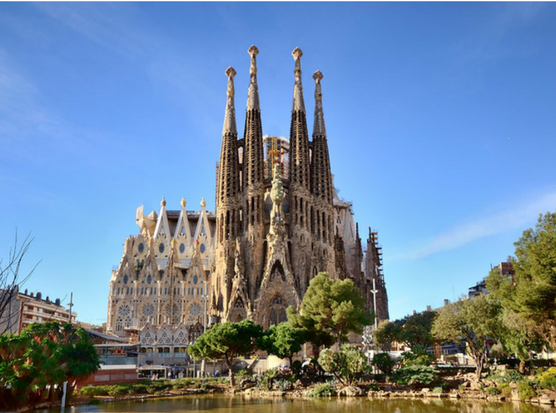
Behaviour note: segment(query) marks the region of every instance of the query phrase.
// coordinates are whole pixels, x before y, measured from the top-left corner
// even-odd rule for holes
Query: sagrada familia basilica
[[[287,306],[299,307],[311,279],[319,272],[326,272],[333,278],[351,278],[366,299],[368,311],[376,310],[378,319],[388,319],[388,299],[381,267],[381,253],[376,232],[370,231],[364,249],[350,204],[340,199],[333,185],[324,116],[321,83],[324,75],[319,71],[314,72],[315,102],[312,140],[309,139],[303,90],[301,64],[302,51],[297,47],[292,53],[295,61],[290,138],[263,135],[257,78],[257,48],[253,45],[248,51],[251,57],[244,137],[238,139],[235,112],[234,68],[227,68],[228,86],[220,159],[217,169],[216,212],[207,211],[204,198],[198,211],[186,211],[186,201],[182,198],[180,210],[169,210],[163,197],[160,210],[144,216],[142,207],[137,209],[136,219],[140,232],[126,239],[119,268],[111,273],[108,308],[107,331],[124,337],[130,331],[149,331],[149,337],[162,327],[168,334],[181,330],[180,337],[195,325],[251,319],[265,327],[285,321]]]

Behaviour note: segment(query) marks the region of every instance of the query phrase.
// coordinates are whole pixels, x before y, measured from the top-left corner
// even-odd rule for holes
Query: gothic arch
[[[285,281],[285,274],[284,269],[280,261],[277,260],[273,265],[270,274],[270,281],[273,281],[275,277],[279,274],[282,281]]]
[[[285,307],[283,298],[280,294],[276,294],[271,300],[269,309],[268,314],[269,325],[277,325],[283,322],[287,321],[286,307]]]

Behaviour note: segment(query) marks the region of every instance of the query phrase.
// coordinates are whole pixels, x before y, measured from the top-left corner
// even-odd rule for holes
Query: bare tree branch
[[[20,246],[18,240],[17,232],[16,230],[14,245],[10,250],[6,263],[0,258],[0,335],[12,331],[12,329],[19,321],[21,314],[21,303],[17,302],[19,290],[30,277],[40,262],[40,261],[26,274],[21,274],[21,268],[23,260],[28,251],[30,246],[34,239],[29,233]]]

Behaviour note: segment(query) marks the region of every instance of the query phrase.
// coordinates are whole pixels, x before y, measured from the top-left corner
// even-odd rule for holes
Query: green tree
[[[346,340],[349,332],[361,333],[364,326],[373,323],[373,316],[363,308],[365,302],[358,289],[354,287],[353,281],[348,279],[342,280],[330,279],[327,273],[320,273],[311,280],[302,302],[300,314],[296,314],[290,306],[288,310],[288,320],[296,327],[305,329],[311,336],[311,342],[316,345],[323,344],[327,341],[330,342],[330,335],[339,345]]]
[[[390,350],[392,343],[398,341],[399,324],[399,320],[392,322],[387,321],[389,320],[382,320],[378,322],[378,327],[374,334],[374,338],[378,346],[384,350]]]
[[[68,382],[70,395],[76,379],[83,378],[93,373],[98,369],[99,363],[98,355],[91,342],[89,334],[81,328],[77,328],[70,324],[60,324],[55,321],[42,324],[32,324],[19,335],[0,335],[0,399],[5,403],[4,407],[13,407],[28,403],[32,405],[47,399],[54,400],[59,394],[63,382]]]
[[[339,352],[332,351],[331,349],[324,349],[320,354],[318,360],[319,364],[325,371],[333,373],[336,378],[343,384],[351,385],[356,375],[365,371],[368,369],[367,358],[359,349],[349,344],[346,344],[341,347]]]
[[[384,374],[389,375],[392,373],[394,368],[396,364],[396,361],[390,357],[389,353],[379,353],[375,354],[371,362],[376,368],[384,373]]]
[[[493,297],[489,295],[480,295],[470,299],[460,299],[459,301],[445,305],[439,312],[438,316],[433,324],[432,333],[437,340],[444,342],[465,342],[468,353],[474,361],[476,365],[475,371],[477,379],[480,379],[485,362],[487,337],[493,339],[497,338],[500,330],[499,316],[501,309],[499,302]]]
[[[522,236],[515,244],[515,258],[511,261],[515,272],[514,277],[504,274],[500,274],[496,269],[491,272],[487,279],[487,287],[492,294],[500,300],[505,310],[515,313],[522,330],[526,332],[527,336],[520,339],[524,344],[542,337],[552,348],[556,348],[556,213],[547,212],[545,216],[541,214],[535,227],[525,230]],[[514,347],[513,351],[519,354],[519,350]]]
[[[376,333],[376,340],[379,345],[389,344],[393,341],[403,343],[413,351],[417,348],[431,346],[435,341],[434,337],[431,332],[434,321],[438,314],[436,311],[425,311],[391,322],[381,323]]]
[[[307,340],[307,335],[304,330],[291,326],[288,322],[284,322],[277,325],[273,325],[262,335],[258,345],[259,349],[266,351],[270,354],[274,355],[280,358],[288,358],[290,363],[290,367],[293,367],[293,355],[301,350],[302,346]]]
[[[207,358],[215,359],[220,358],[224,358],[229,370],[230,387],[234,388],[234,376],[232,368],[236,357],[240,355],[248,356],[254,352],[257,347],[257,342],[260,338],[262,334],[262,327],[247,319],[237,323],[228,322],[216,325],[197,338],[196,342],[190,345],[188,349],[189,354],[196,360]]]

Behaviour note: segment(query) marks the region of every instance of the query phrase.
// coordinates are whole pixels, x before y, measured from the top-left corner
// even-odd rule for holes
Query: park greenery
[[[339,351],[333,351],[330,349],[324,349],[320,354],[317,361],[324,370],[333,374],[340,383],[348,385],[352,385],[356,375],[368,371],[367,357],[357,348],[349,344],[346,344],[341,347]]]
[[[257,348],[257,343],[262,335],[262,327],[250,320],[246,319],[237,323],[229,322],[218,324],[200,336],[194,343],[189,346],[189,353],[195,360],[208,359],[224,359],[228,367],[230,384],[233,388],[234,384],[234,376],[232,367],[237,356],[250,356]]]
[[[448,385],[443,378],[441,369],[434,365],[431,347],[443,343],[455,342],[463,346],[475,364],[474,379],[490,382],[484,388],[488,395],[497,396],[518,392],[522,400],[534,397],[542,391],[556,391],[556,368],[534,370],[533,353],[556,348],[556,212],[540,216],[535,228],[526,230],[516,244],[515,258],[511,261],[516,274],[501,274],[497,268],[491,271],[486,279],[489,294],[481,294],[469,299],[464,297],[437,310],[410,315],[400,320],[380,323],[374,337],[379,348],[397,341],[410,349],[395,361],[385,352],[376,354],[370,362],[377,370],[373,376],[368,366],[369,362],[361,350],[347,343],[349,333],[359,333],[373,321],[373,315],[365,311],[363,299],[351,280],[333,280],[325,273],[320,273],[311,281],[298,312],[292,307],[287,309],[288,321],[265,330],[250,320],[217,324],[199,337],[189,347],[189,354],[195,359],[223,359],[228,366],[230,387],[235,387],[233,367],[238,358],[250,356],[258,351],[289,359],[291,370],[271,369],[258,376],[248,369],[240,373],[240,386],[250,383],[261,390],[291,390],[303,373],[300,361],[292,361],[305,343],[312,343],[314,354],[313,380],[320,383],[306,394],[313,397],[328,396],[342,393],[335,383],[345,386],[353,385],[364,377],[382,378],[390,383],[413,389],[429,387],[435,392],[442,392]],[[59,397],[61,383],[68,382],[72,386],[76,379],[86,376],[98,368],[98,358],[87,335],[82,329],[56,323],[34,324],[19,335],[0,335],[0,407],[4,408],[37,403]],[[81,396],[143,394],[160,394],[170,389],[177,390],[193,387],[204,392],[208,386],[222,384],[223,378],[212,378],[214,382],[189,379],[88,388],[80,390]],[[502,374],[496,370],[484,372],[494,358],[503,359],[511,356],[519,359],[519,368]],[[371,390],[378,386],[376,382],[368,385]],[[526,376],[528,364],[533,374]],[[327,376],[336,380],[323,383]]]
[[[449,303],[437,311],[427,311],[409,316],[401,320],[380,323],[375,338],[379,346],[388,346],[393,342],[403,343],[417,353],[419,348],[437,343],[455,342],[463,345],[476,366],[475,375],[480,379],[487,360],[489,343],[496,342],[491,355],[500,358],[512,356],[519,360],[519,371],[524,374],[527,363],[531,361],[531,355],[544,349],[556,350],[556,213],[540,214],[536,227],[524,231],[522,237],[514,244],[516,248],[512,264],[516,275],[502,274],[497,267],[491,271],[486,279],[487,290],[492,294],[482,294],[469,299],[464,297],[453,303]],[[391,372],[391,364],[385,356],[376,357],[373,361],[378,368],[387,373]]]
[[[347,341],[347,337],[350,332],[361,333],[364,326],[370,324],[373,320],[372,315],[364,310],[364,301],[359,290],[355,288],[352,280],[333,280],[325,273],[319,273],[311,282],[303,299],[299,314],[291,307],[287,309],[288,321],[271,327],[263,333],[262,327],[247,319],[237,323],[229,322],[218,324],[200,336],[189,348],[189,353],[195,360],[220,358],[225,360],[229,370],[230,386],[235,386],[233,369],[234,360],[239,356],[247,357],[257,350],[265,351],[269,354],[290,359],[290,366],[294,366],[293,355],[300,351],[304,343],[309,342],[317,348]],[[328,358],[321,359],[327,367],[320,366],[338,376],[341,381],[351,382],[354,374],[362,370],[362,365],[366,363],[366,358],[360,351],[350,346],[342,346],[339,352],[324,350]]]
[[[319,273],[311,281],[302,301],[299,314],[291,306],[287,312],[289,322],[295,327],[300,328],[307,332],[309,341],[317,347],[324,345],[331,346],[334,342],[340,346],[342,342],[346,342],[348,333],[352,332],[360,334],[365,326],[371,324],[374,320],[373,315],[364,309],[364,299],[358,289],[354,285],[353,281],[349,279],[341,280],[330,278],[327,273]]]
[[[63,385],[66,381],[69,395],[73,390],[77,379],[84,378],[97,370],[99,366],[98,355],[91,342],[89,334],[81,328],[70,324],[60,324],[56,322],[48,322],[43,324],[33,323],[19,335],[5,334],[0,336],[0,409],[12,408],[27,405],[34,405],[47,401],[60,400]]]

